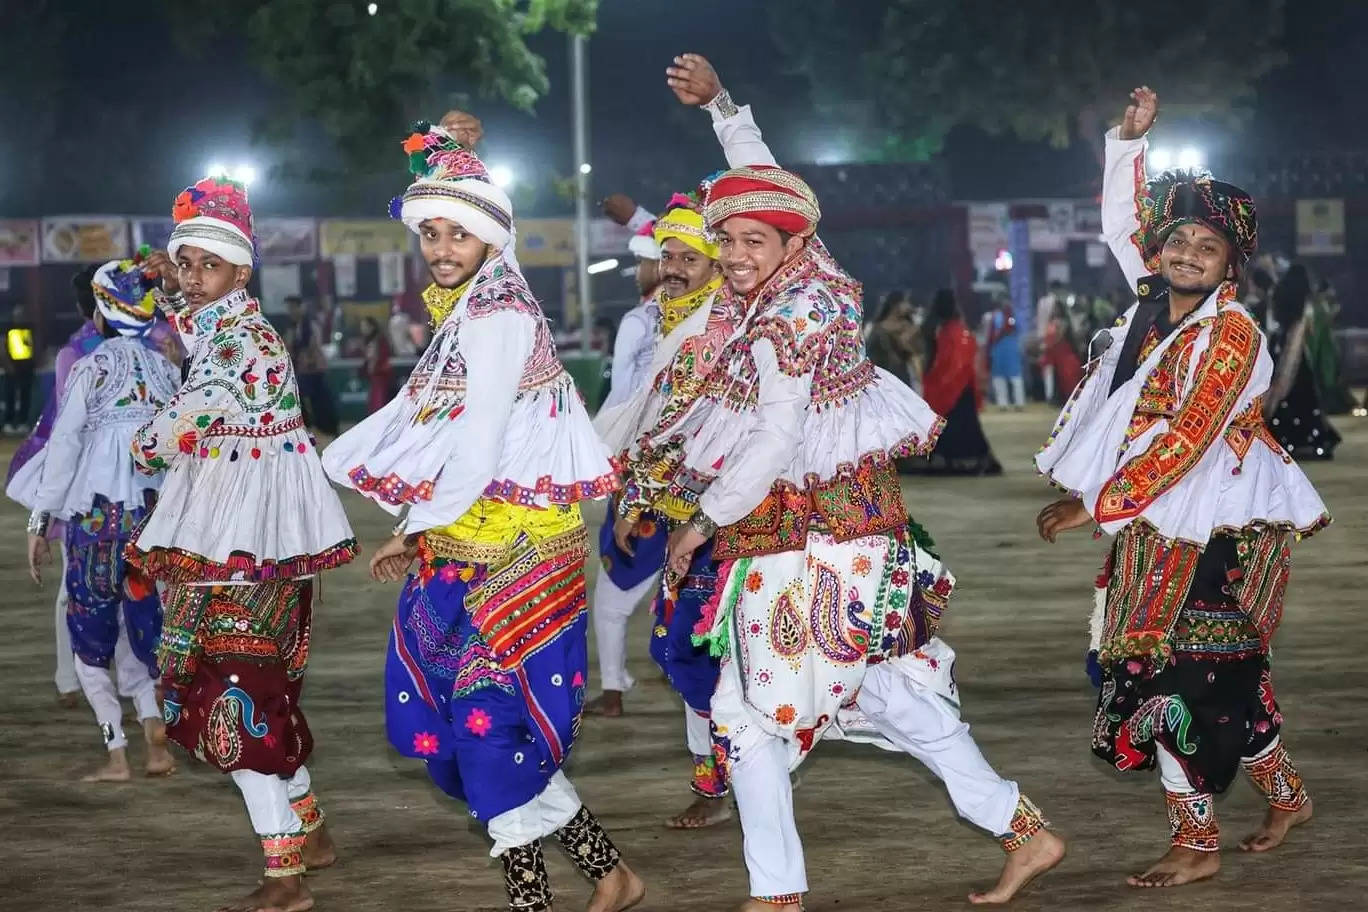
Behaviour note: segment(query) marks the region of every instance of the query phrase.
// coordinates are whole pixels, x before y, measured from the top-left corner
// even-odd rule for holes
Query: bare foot
[[[802,903],[791,903],[780,905],[764,902],[751,898],[740,907],[737,912],[802,912]]]
[[[1220,852],[1202,852],[1175,846],[1144,873],[1127,877],[1127,883],[1132,886],[1148,888],[1159,887],[1172,887],[1207,879],[1216,875],[1220,869]]]
[[[1300,809],[1295,812],[1268,808],[1262,827],[1240,843],[1240,849],[1247,852],[1260,853],[1270,851],[1283,843],[1291,829],[1312,820],[1312,802],[1309,798]]]
[[[70,692],[59,692],[57,699],[58,705],[64,709],[74,709],[79,706],[81,693],[80,691],[72,691]]]
[[[1042,829],[1017,850],[1008,854],[999,881],[995,887],[989,891],[972,893],[968,896],[970,902],[976,904],[997,904],[1006,903],[1035,878],[1057,866],[1066,855],[1065,841],[1051,831]]]
[[[621,912],[638,904],[644,898],[646,890],[643,881],[621,860],[617,866],[597,883],[587,908],[587,912]]]
[[[604,690],[600,696],[589,701],[584,706],[584,713],[594,715],[600,715],[608,717],[619,717],[623,715],[622,691],[612,690]]]
[[[313,908],[314,900],[300,875],[286,877],[277,877],[265,878],[255,891],[239,900],[220,907],[216,912],[304,912]]]
[[[673,829],[699,829],[714,825],[730,819],[731,811],[729,803],[723,798],[706,798],[699,796],[681,813],[666,820],[666,827]]]
[[[175,772],[176,767],[174,759],[168,748],[168,741],[164,724],[161,719],[150,718],[142,721],[148,753],[145,768],[145,776],[156,777],[168,776]]]
[[[307,872],[311,873],[334,865],[337,860],[336,848],[330,836],[325,822],[308,834],[302,852],[304,862]]]
[[[86,783],[109,782],[128,782],[131,778],[131,773],[127,759],[125,747],[108,751],[108,760],[106,764],[95,771],[82,777],[81,781]]]

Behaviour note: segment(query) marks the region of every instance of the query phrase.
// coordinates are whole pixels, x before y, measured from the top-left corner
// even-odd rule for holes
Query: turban
[[[705,215],[709,227],[715,230],[727,219],[738,216],[759,220],[787,233],[806,237],[815,233],[820,216],[820,210],[816,197],[803,179],[786,170],[771,166],[751,166],[726,171],[714,180],[708,190]]]
[[[225,178],[208,177],[181,192],[174,201],[172,217],[175,224],[167,246],[168,255],[174,261],[180,246],[191,246],[203,249],[234,265],[251,266],[254,258],[253,221],[245,185]]]
[[[140,336],[146,333],[154,323],[155,305],[153,293],[155,286],[153,280],[144,274],[140,264],[140,258],[109,261],[96,271],[92,280],[92,285],[98,310],[108,324],[124,336]]]
[[[672,207],[655,221],[653,232],[654,241],[659,245],[663,246],[664,241],[671,238],[677,239],[696,251],[715,261],[719,255],[718,246],[705,224],[702,213],[688,205],[690,199],[677,193],[671,201]]]
[[[1251,257],[1257,246],[1257,214],[1252,197],[1244,190],[1231,184],[1215,180],[1207,173],[1167,172],[1148,184],[1141,198],[1141,226],[1137,234],[1146,261],[1153,268],[1168,237],[1174,229],[1185,224],[1198,223],[1222,235],[1230,243],[1235,262],[1241,266]]]
[[[402,197],[391,201],[390,216],[399,219],[416,234],[423,220],[441,218],[456,222],[488,245],[501,250],[509,245],[512,237],[513,218],[511,202],[505,192],[493,183],[483,163],[474,153],[461,145],[442,128],[419,121],[403,144],[414,179]]]

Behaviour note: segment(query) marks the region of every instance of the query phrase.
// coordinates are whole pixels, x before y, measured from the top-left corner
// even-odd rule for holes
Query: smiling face
[[[1197,223],[1188,223],[1175,228],[1166,239],[1160,255],[1160,271],[1172,291],[1181,294],[1210,294],[1225,280],[1234,277],[1230,244],[1222,235],[1208,227]]]
[[[176,252],[177,279],[190,307],[196,309],[220,299],[237,289],[245,288],[252,273],[251,267],[234,265],[213,253],[198,247],[183,245]]]
[[[783,236],[776,228],[762,221],[736,215],[722,223],[717,229],[720,253],[719,262],[725,278],[734,291],[744,295],[756,289],[765,281],[787,260],[802,250],[805,240],[795,235]]]
[[[475,275],[488,254],[488,245],[458,223],[444,218],[433,218],[422,221],[419,226],[420,248],[435,283],[441,288],[457,288]]]
[[[661,245],[661,256],[658,267],[661,284],[668,298],[678,298],[697,290],[707,284],[717,272],[717,264],[705,255],[677,238],[666,238]]]

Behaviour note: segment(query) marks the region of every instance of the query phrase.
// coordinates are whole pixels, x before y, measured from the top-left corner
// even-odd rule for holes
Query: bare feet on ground
[[[730,819],[731,815],[730,803],[724,798],[706,798],[699,796],[681,813],[666,820],[666,827],[673,829],[702,829]]]
[[[78,707],[80,702],[80,691],[72,691],[70,692],[59,692],[57,699],[58,705],[64,709],[74,709]]]
[[[1310,821],[1313,815],[1312,803],[1309,798],[1298,811],[1288,811],[1269,808],[1262,825],[1259,830],[1244,839],[1240,844],[1241,851],[1257,853],[1270,851],[1283,843],[1291,829]]]
[[[586,912],[621,912],[638,904],[644,898],[646,890],[643,882],[624,862],[620,862],[611,872],[597,882]]]
[[[332,866],[337,860],[336,848],[329,834],[326,823],[324,823],[307,835],[306,840],[302,853],[306,870],[310,873]]]
[[[1057,866],[1066,855],[1066,845],[1063,839],[1048,830],[1041,830],[1017,850],[1008,854],[998,884],[989,891],[972,893],[968,897],[970,902],[976,904],[997,904],[1006,903],[1035,878]]]
[[[108,751],[108,759],[106,764],[93,772],[82,776],[81,781],[86,783],[109,782],[128,782],[131,778],[131,773],[128,762],[125,747]]]
[[[145,768],[145,774],[150,777],[168,776],[176,771],[175,761],[168,748],[168,742],[164,723],[159,719],[149,719],[142,722],[148,752]]]
[[[1202,852],[1179,847],[1173,847],[1144,873],[1127,877],[1127,883],[1132,886],[1146,888],[1178,886],[1210,878],[1220,871],[1220,852]]]
[[[314,901],[301,876],[296,875],[291,877],[265,878],[256,890],[239,900],[220,907],[216,912],[306,912],[314,907]]]
[[[584,707],[584,712],[593,715],[600,715],[610,717],[619,717],[623,715],[623,691],[611,690],[604,690],[602,694],[586,703]]]

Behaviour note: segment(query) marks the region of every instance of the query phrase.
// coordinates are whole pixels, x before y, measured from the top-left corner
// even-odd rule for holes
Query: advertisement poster
[[[518,220],[516,254],[520,264],[525,267],[541,267],[572,266],[575,261],[574,234],[574,220],[569,218],[533,218]]]
[[[40,248],[40,226],[37,221],[25,220],[0,220],[0,266],[31,266],[41,263]]]
[[[401,222],[385,219],[332,219],[321,222],[319,229],[319,244],[321,255],[328,259],[343,253],[357,256],[379,256],[386,253],[406,253],[414,248],[414,236]]]
[[[1296,251],[1298,255],[1314,255],[1341,256],[1345,254],[1345,212],[1343,199],[1314,199],[1310,200],[1298,200],[1296,204]]]
[[[313,260],[317,253],[317,223],[312,218],[263,218],[256,221],[257,252],[263,262],[297,262]]]
[[[91,263],[129,256],[131,252],[129,224],[125,218],[114,216],[58,216],[44,219],[42,223],[43,239],[43,261],[54,263]]]

